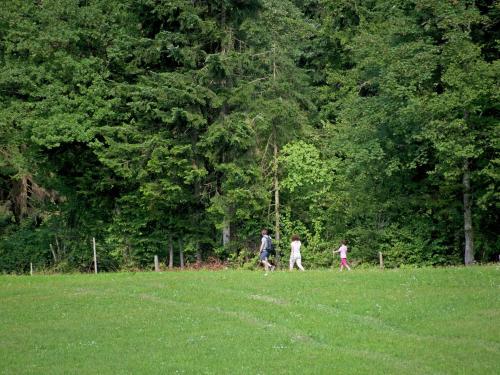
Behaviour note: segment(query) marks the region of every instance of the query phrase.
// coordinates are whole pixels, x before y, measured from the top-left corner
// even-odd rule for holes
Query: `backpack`
[[[271,238],[269,235],[265,235],[266,242],[265,249],[269,254],[274,254],[275,252],[275,248]]]

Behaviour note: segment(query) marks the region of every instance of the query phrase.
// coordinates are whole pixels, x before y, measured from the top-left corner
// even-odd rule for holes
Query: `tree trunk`
[[[223,238],[223,245],[224,247],[230,244],[230,221],[227,217],[224,221],[223,234],[222,232]]]
[[[174,255],[173,248],[173,241],[171,233],[169,236],[169,266],[168,264],[169,269],[173,269],[173,259]]]
[[[231,215],[232,211],[229,206],[229,202],[226,201],[224,211],[225,211],[223,220],[222,237],[222,243],[224,247],[228,246],[230,242],[231,236]],[[225,163],[225,156],[226,155],[222,154],[222,163]],[[225,113],[222,113],[222,116],[225,116]],[[223,183],[219,182],[217,182],[221,184]],[[222,190],[221,193],[222,195]]]
[[[57,257],[52,244],[51,242],[49,245],[54,261],[54,264],[57,264]]]
[[[275,136],[274,149],[274,189],[275,211],[275,230],[276,252],[276,265],[279,266],[280,256],[279,246],[280,242],[280,203],[279,188],[278,165],[278,147]]]
[[[280,204],[279,187],[278,164],[278,152],[277,131],[275,126],[273,126],[274,150],[274,161],[273,165],[274,179],[273,183],[274,185],[275,216],[275,240],[276,244],[275,247],[276,253],[275,258],[276,262],[276,266],[279,267],[280,259]],[[272,50],[272,67],[273,81],[275,81],[277,73],[276,66],[276,47],[273,43]]]
[[[199,244],[197,250],[196,255],[196,259],[197,265],[201,265],[202,261],[202,251],[199,247]]]
[[[183,269],[184,269],[184,261],[183,246],[182,241],[183,240],[179,239],[179,248],[180,264],[180,268]]]
[[[28,209],[28,176],[23,176],[18,180],[13,181],[13,186],[11,191],[13,206],[13,210],[15,218],[18,223],[27,215]]]
[[[226,53],[231,51],[232,47],[232,36],[231,29],[226,27],[226,13],[225,6],[223,6],[221,21],[221,26],[227,39],[223,40],[222,45],[221,55],[226,55]],[[223,247],[229,245],[230,239],[230,213],[229,204],[230,203],[226,202],[224,222],[223,221],[222,237]],[[220,110],[220,116],[224,124],[225,120],[228,113],[228,106],[227,102],[224,102]],[[220,82],[221,87],[225,89],[226,87],[231,86],[230,80],[225,79]],[[226,155],[224,150],[221,155],[221,163],[226,163]],[[221,188],[220,192],[223,196],[223,192]],[[219,181],[220,185],[223,183]],[[201,264],[201,258],[200,261]]]
[[[273,64],[272,62],[273,68],[273,80],[276,80],[276,48],[275,44],[273,44],[272,49],[272,56]]]
[[[463,174],[463,195],[464,217],[464,232],[465,238],[464,261],[465,265],[469,265],[473,264],[474,260],[473,226],[472,225],[472,200],[471,193],[470,170],[470,161],[466,159],[464,163]]]

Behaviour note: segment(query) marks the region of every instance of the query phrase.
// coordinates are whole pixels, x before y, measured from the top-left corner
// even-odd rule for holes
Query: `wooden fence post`
[[[382,252],[379,252],[379,258],[380,268],[383,269],[384,267],[383,256]]]
[[[159,263],[158,255],[155,255],[154,258],[155,272],[160,272],[160,268]]]
[[[94,267],[94,271],[96,275],[98,272],[97,262],[96,249],[96,244],[95,237],[93,237],[93,249]]]
[[[201,265],[203,258],[202,249],[200,247],[198,242],[196,245],[197,250],[196,253],[196,263],[199,267]]]

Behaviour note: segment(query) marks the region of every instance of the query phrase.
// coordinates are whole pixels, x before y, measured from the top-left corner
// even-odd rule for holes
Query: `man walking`
[[[269,263],[268,258],[272,249],[272,242],[271,238],[268,234],[268,233],[267,229],[263,229],[261,232],[262,236],[260,248],[259,253],[260,262],[264,265],[266,271],[270,271],[268,270],[274,271],[275,267]]]

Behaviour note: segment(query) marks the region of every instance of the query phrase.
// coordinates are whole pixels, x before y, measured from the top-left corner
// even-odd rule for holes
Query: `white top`
[[[340,253],[340,257],[343,258],[347,258],[347,246],[345,245],[343,245],[338,249]]]
[[[300,251],[301,243],[300,241],[293,241],[291,244],[291,255],[294,257],[301,257]]]
[[[270,236],[268,235],[263,235],[261,241],[261,249],[264,250],[268,250],[270,249],[266,249],[267,244],[266,242],[266,238]]]

